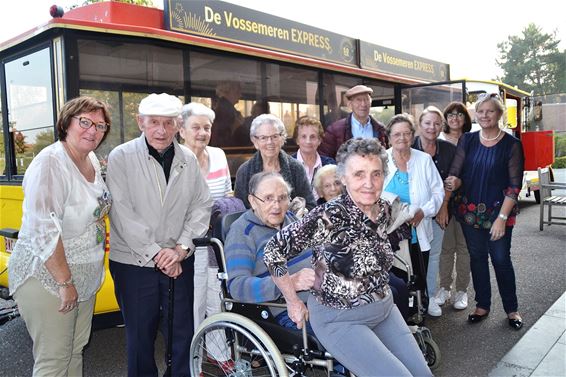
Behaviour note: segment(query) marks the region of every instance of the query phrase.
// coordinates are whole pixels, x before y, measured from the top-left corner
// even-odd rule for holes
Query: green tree
[[[37,155],[41,150],[54,142],[54,133],[52,128],[44,130],[38,133],[35,138],[35,142],[33,145],[33,149],[34,155]]]
[[[566,92],[566,79],[565,75],[566,65],[566,50],[560,51],[558,47],[560,41],[556,36],[556,31],[550,33],[544,33],[540,28],[531,22],[522,32],[520,36],[509,36],[507,40],[498,44],[499,57],[496,61],[499,67],[503,69],[504,74],[499,80],[527,91],[533,91],[535,95],[542,95],[555,93]]]

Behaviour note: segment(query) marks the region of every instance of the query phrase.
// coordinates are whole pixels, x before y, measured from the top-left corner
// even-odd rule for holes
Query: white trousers
[[[220,282],[217,277],[218,269],[208,267],[208,249],[198,247],[195,253],[194,271],[194,326],[195,332],[204,318],[220,312],[221,307],[220,294],[221,291]],[[209,356],[218,361],[224,361],[230,358],[224,333],[221,331],[216,331],[206,339]]]

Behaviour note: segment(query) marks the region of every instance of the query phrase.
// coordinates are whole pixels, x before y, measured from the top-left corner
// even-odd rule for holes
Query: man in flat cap
[[[357,85],[347,90],[345,95],[349,102],[349,106],[352,111],[347,117],[338,120],[327,127],[322,141],[318,149],[319,154],[335,158],[339,147],[346,141],[352,138],[369,138],[374,137],[379,139],[384,148],[388,148],[388,139],[383,125],[372,117],[370,115],[372,89],[364,85]]]
[[[158,371],[154,358],[154,344],[161,314],[165,322],[169,317],[169,279],[174,277],[172,351],[172,363],[171,376],[189,376],[189,350],[193,332],[193,286],[194,260],[192,239],[203,236],[208,228],[212,202],[207,184],[202,175],[196,158],[187,148],[178,144],[174,137],[178,131],[177,119],[183,105],[177,97],[163,93],[149,95],[140,102],[137,120],[142,136],[117,147],[109,155],[107,174],[107,184],[115,200],[110,216],[110,270],[114,280],[116,297],[125,321],[128,357],[128,376],[157,376]],[[166,345],[169,331],[164,331]]]

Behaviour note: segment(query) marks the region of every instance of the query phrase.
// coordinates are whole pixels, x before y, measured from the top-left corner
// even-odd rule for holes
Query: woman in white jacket
[[[418,273],[422,289],[426,284],[426,275],[430,246],[433,237],[432,220],[440,209],[444,196],[443,182],[430,155],[415,149],[411,148],[415,134],[415,126],[413,118],[407,114],[400,114],[393,117],[386,127],[391,146],[387,151],[389,159],[388,164],[388,174],[385,179],[384,186],[386,191],[393,193],[399,196],[402,202],[409,203],[416,213],[410,224],[414,227],[411,241],[411,249],[416,251],[420,248],[423,258],[424,266],[413,263],[419,269]]]

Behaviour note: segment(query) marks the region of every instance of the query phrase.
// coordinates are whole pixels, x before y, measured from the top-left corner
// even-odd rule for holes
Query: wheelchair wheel
[[[250,319],[234,313],[218,313],[204,320],[196,331],[191,343],[190,351],[191,377],[208,376],[248,377],[255,376],[288,376],[287,367],[278,349],[266,332]]]
[[[433,370],[437,368],[440,364],[441,359],[441,355],[439,347],[433,339],[429,337],[423,337],[424,345],[425,349],[424,350],[424,356],[430,369]]]

